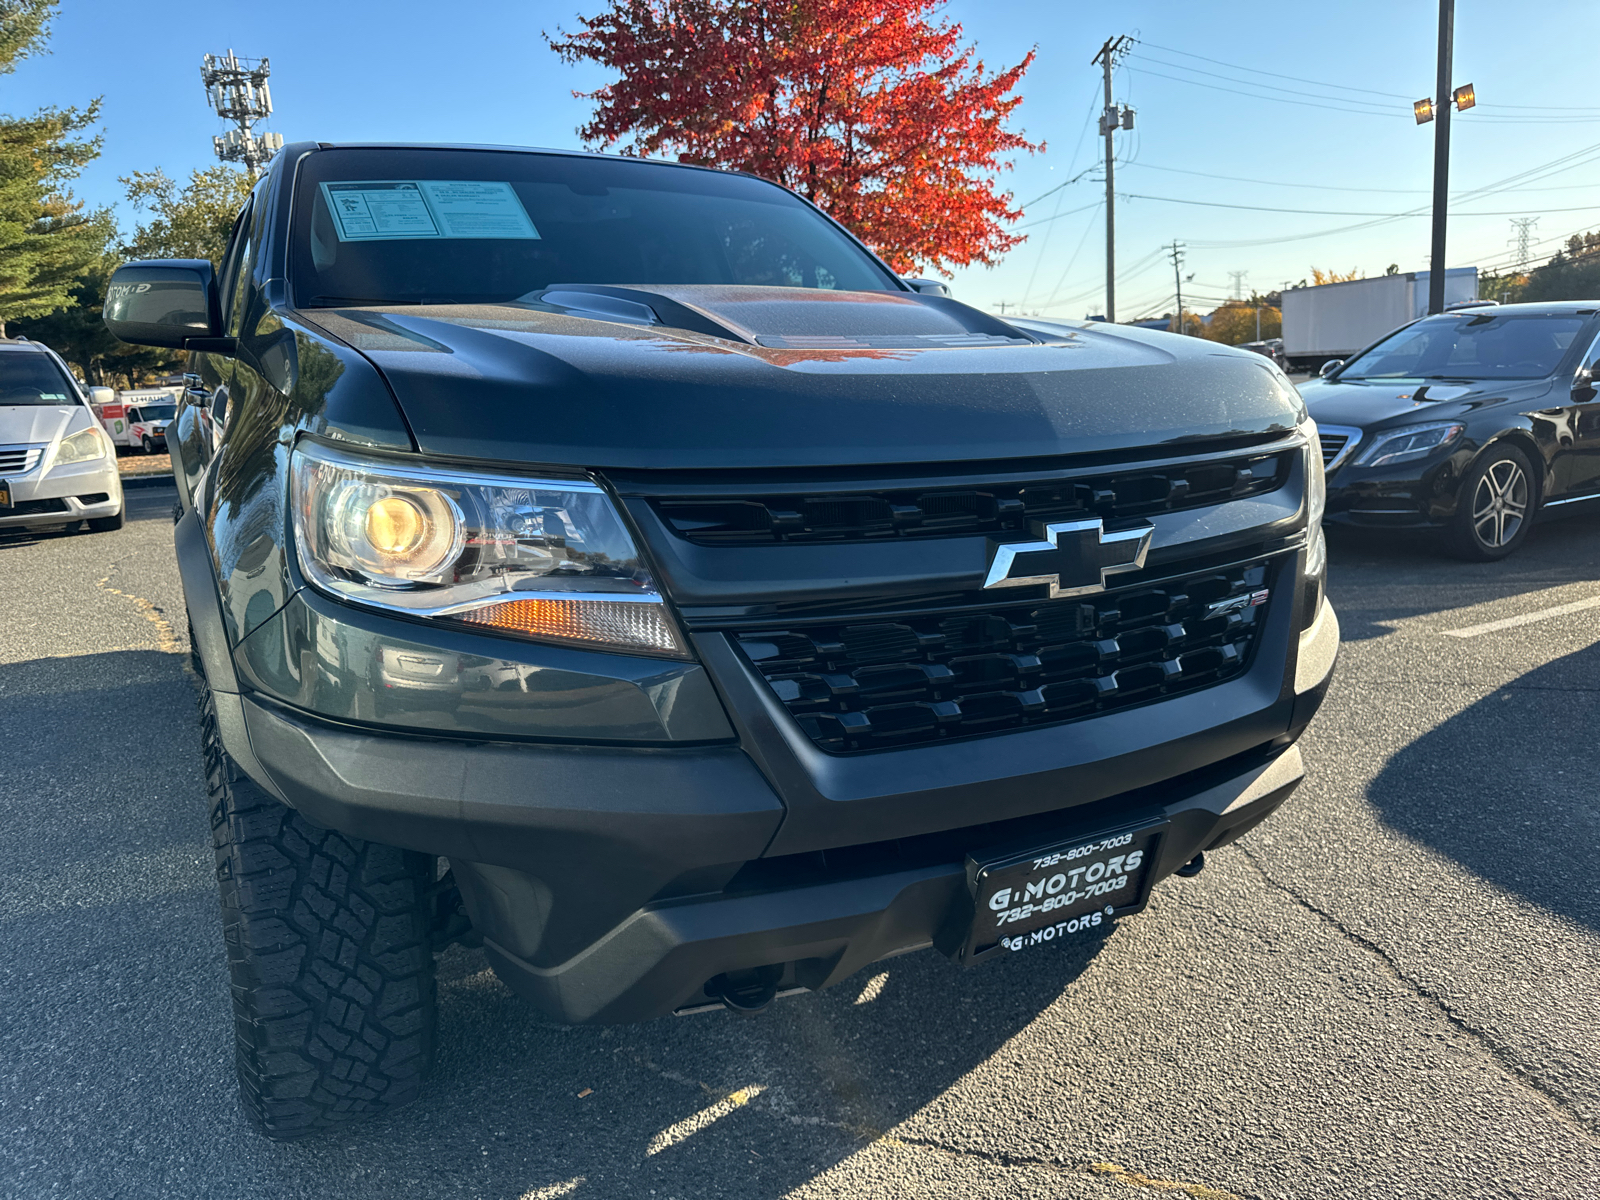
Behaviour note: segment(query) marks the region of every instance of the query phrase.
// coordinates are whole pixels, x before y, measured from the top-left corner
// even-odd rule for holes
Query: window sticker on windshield
[[[334,218],[339,241],[434,239],[536,239],[540,237],[509,182],[408,180],[404,181],[357,181],[320,184],[324,198]]]

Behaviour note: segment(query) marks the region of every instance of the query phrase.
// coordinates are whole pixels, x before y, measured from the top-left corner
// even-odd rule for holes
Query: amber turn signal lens
[[[402,497],[392,495],[374,502],[367,511],[365,532],[368,540],[380,553],[397,558],[406,558],[415,552],[424,539],[426,532],[426,517],[414,503]]]
[[[680,655],[686,653],[676,629],[662,604],[627,600],[553,599],[540,598],[503,601],[459,614],[458,620],[503,632],[518,633],[535,638],[622,648],[650,650]]]

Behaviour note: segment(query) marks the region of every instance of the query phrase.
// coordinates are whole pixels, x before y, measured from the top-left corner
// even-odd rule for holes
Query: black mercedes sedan
[[[1320,377],[1300,389],[1319,430],[1328,483],[1327,521],[1339,524],[1440,531],[1453,552],[1472,560],[1494,560],[1508,555],[1522,543],[1537,513],[1600,499],[1600,300],[1465,308],[1424,318],[1400,328],[1348,361],[1329,363]]]

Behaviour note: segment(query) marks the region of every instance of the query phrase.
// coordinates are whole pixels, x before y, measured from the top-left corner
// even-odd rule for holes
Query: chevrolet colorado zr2
[[[1202,341],[1101,324],[997,319],[893,272],[838,224],[787,190],[747,175],[628,158],[506,149],[306,143],[285,147],[252,190],[221,261],[143,261],[117,271],[104,313],[119,338],[189,352],[187,391],[167,432],[179,497],[176,545],[201,690],[202,738],[244,1100],[271,1136],[294,1137],[404,1102],[417,1093],[434,1055],[436,949],[471,938],[510,987],[559,1022],[629,1022],[720,1006],[755,1012],[786,993],[824,988],[885,957],[932,946],[962,966],[1092,936],[1145,906],[1155,885],[1268,817],[1303,779],[1297,740],[1325,695],[1339,640],[1325,592],[1323,453],[1298,394],[1272,360]]]

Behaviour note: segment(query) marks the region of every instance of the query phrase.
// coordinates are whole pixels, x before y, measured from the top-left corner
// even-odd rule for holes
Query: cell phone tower
[[[283,145],[282,134],[270,132],[254,133],[254,124],[271,116],[272,106],[267,80],[271,72],[268,59],[240,59],[230,48],[225,55],[208,54],[203,57],[202,78],[209,101],[219,116],[236,126],[213,140],[214,150],[221,161],[242,163],[253,178]]]

